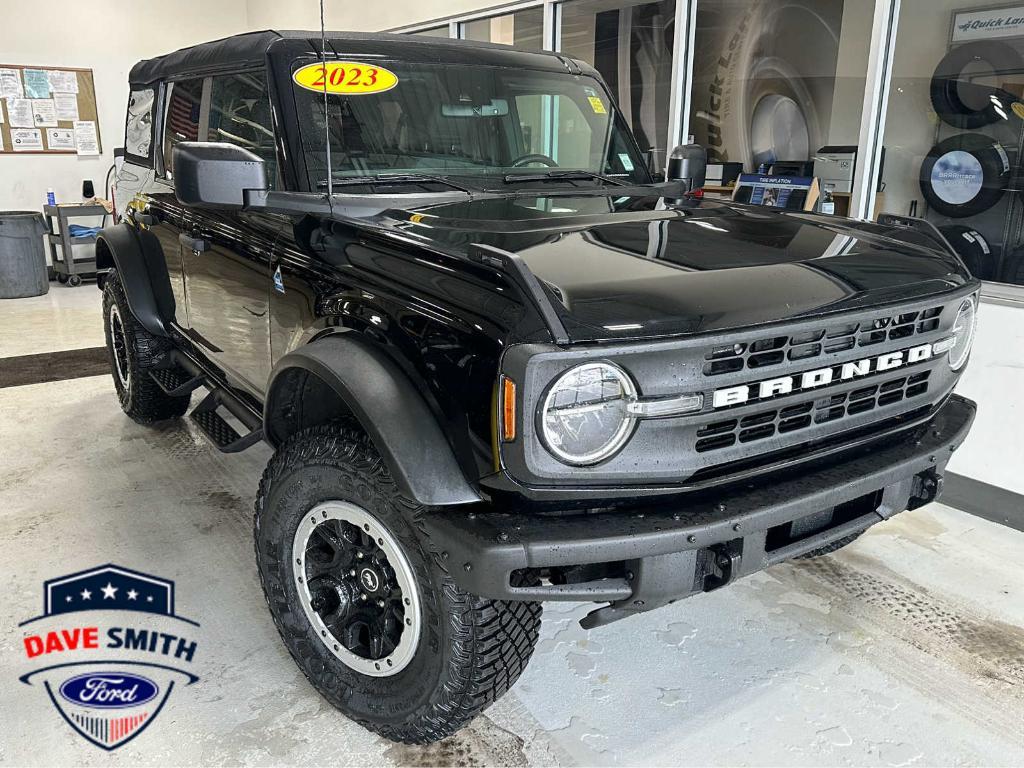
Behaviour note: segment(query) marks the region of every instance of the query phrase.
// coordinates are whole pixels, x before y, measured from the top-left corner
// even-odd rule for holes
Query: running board
[[[223,390],[213,388],[191,413],[190,418],[193,422],[218,450],[225,453],[233,453],[243,451],[263,439],[263,426],[256,426],[243,436],[226,420],[217,411],[222,405],[231,409],[225,402]],[[233,414],[241,421],[237,414]]]
[[[192,375],[179,365],[175,363],[168,367],[157,368],[149,371],[149,375],[166,395],[173,397],[183,396],[189,394],[203,384],[204,378],[201,374]]]

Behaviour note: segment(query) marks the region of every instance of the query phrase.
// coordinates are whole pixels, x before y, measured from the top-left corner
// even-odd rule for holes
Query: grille
[[[885,316],[862,322],[848,322],[791,335],[768,336],[754,341],[714,347],[706,354],[703,372],[706,376],[715,376],[750,369],[758,369],[790,362],[810,360],[823,355],[851,350],[857,347],[868,347],[888,341],[902,340],[938,329],[942,306],[927,309]]]
[[[707,453],[731,447],[738,443],[746,444],[805,429],[812,426],[836,422],[848,417],[883,408],[925,394],[928,390],[931,371],[927,370],[879,382],[845,393],[833,395],[780,408],[767,410],[735,419],[723,420],[701,426],[697,431],[696,452]]]

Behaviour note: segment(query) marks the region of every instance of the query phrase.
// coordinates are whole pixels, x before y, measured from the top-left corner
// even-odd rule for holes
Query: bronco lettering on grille
[[[905,365],[925,361],[933,356],[932,344],[924,344],[907,349],[886,353],[878,356],[809,371],[800,374],[784,376],[749,385],[741,385],[714,390],[712,401],[713,409],[742,404],[755,397],[760,401],[794,392],[825,386],[836,381],[850,380],[876,372],[891,370]]]

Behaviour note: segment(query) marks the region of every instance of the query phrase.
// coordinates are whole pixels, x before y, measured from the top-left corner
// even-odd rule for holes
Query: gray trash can
[[[48,231],[42,214],[31,211],[0,211],[0,299],[29,297],[47,294],[49,286],[44,248],[41,236]]]

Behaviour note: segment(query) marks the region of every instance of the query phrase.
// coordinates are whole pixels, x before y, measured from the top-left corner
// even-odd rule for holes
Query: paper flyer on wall
[[[53,102],[54,100],[56,116],[58,121],[69,121],[73,122],[79,120],[79,116],[77,95],[73,93],[54,93]]]
[[[31,128],[35,127],[34,123],[31,100],[19,98],[7,98],[7,105],[8,119],[12,128]]]
[[[54,101],[51,99],[32,99],[32,109],[34,124],[35,127],[40,127],[57,126],[58,123],[56,114]]]
[[[78,93],[78,87],[77,76],[75,72],[59,70],[52,70],[47,72],[50,90],[56,93]]]
[[[25,94],[28,98],[35,99],[45,99],[50,97],[50,87],[48,74],[46,70],[28,69],[23,70],[24,80]]]
[[[75,132],[73,129],[63,128],[48,128],[46,132],[47,148],[50,150],[67,150],[76,151]]]
[[[41,133],[39,129],[11,129],[12,150],[16,152],[39,151],[44,150]]]
[[[75,121],[74,126],[76,151],[78,155],[99,155],[100,152],[95,121]]]
[[[22,98],[24,93],[19,70],[6,68],[0,68],[0,98]]]

